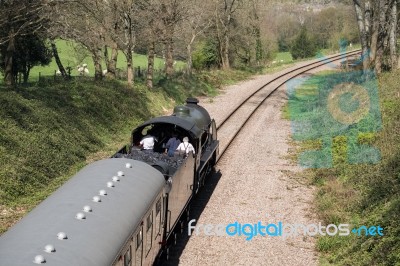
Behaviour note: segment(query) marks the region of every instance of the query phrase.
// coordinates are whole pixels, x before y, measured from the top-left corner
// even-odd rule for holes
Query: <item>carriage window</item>
[[[142,230],[140,230],[136,237],[136,250],[135,265],[139,266],[142,265],[142,245],[143,239],[142,234]]]
[[[124,255],[124,266],[129,266],[131,265],[132,257],[132,252],[131,245],[128,250]]]
[[[156,204],[156,210],[155,227],[155,238],[157,238],[160,233],[161,225],[161,198],[159,198]]]
[[[146,222],[146,256],[151,249],[152,243],[153,219],[153,212],[151,212],[148,216]]]
[[[156,204],[156,217],[161,211],[161,198],[159,199],[158,200]]]

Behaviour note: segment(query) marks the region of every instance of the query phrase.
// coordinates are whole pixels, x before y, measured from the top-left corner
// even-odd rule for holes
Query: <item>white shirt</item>
[[[194,155],[195,154],[195,150],[192,144],[191,144],[187,142],[182,142],[177,148],[178,151],[186,151],[186,155],[187,154],[191,151],[192,151]]]
[[[140,143],[143,147],[144,150],[149,150],[153,149],[155,141],[155,138],[152,136],[147,136],[143,138],[140,142]]]

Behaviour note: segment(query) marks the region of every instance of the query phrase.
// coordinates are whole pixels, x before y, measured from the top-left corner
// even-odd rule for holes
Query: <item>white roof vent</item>
[[[98,196],[94,196],[93,199],[94,202],[101,202],[101,198]]]
[[[87,219],[86,218],[86,217],[84,213],[80,212],[76,214],[75,218],[79,220]]]
[[[54,246],[49,244],[50,245],[46,245],[44,249],[44,251],[48,253],[52,253],[56,251]]]
[[[106,196],[107,194],[106,190],[100,190],[99,193],[100,196]]]
[[[126,168],[132,168],[132,164],[130,163],[126,163]]]
[[[92,212],[92,208],[88,205],[86,205],[83,207],[83,211],[87,213],[90,212]]]
[[[111,188],[114,187],[114,183],[112,182],[107,182],[107,187]]]
[[[36,264],[41,264],[46,263],[46,262],[45,258],[41,255],[37,255],[37,257],[36,255],[33,262]]]
[[[117,175],[120,177],[124,176],[124,172],[123,171],[119,171],[118,170]]]
[[[60,232],[57,234],[57,238],[61,240],[67,239],[67,237],[66,233],[62,232]]]
[[[112,179],[115,183],[116,182],[120,181],[120,178],[117,176],[113,176]]]

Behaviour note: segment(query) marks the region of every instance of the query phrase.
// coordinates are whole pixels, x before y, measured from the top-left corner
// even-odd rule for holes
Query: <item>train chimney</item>
[[[186,103],[189,104],[196,104],[196,106],[199,102],[200,101],[196,98],[187,98]]]

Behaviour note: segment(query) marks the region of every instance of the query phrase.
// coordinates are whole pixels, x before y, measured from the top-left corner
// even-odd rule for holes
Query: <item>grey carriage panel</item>
[[[141,222],[143,216],[154,199],[164,187],[165,181],[161,173],[145,163],[128,159],[118,159],[114,158],[98,161],[87,166],[80,171],[65,184],[8,231],[0,237],[0,265],[33,265],[34,258],[38,255],[44,256],[47,265],[110,265],[129,236]],[[120,177],[120,181],[114,182],[112,188],[107,187],[107,182],[112,182],[112,177],[118,175],[118,171],[123,171],[124,175]],[[99,196],[102,202],[93,202],[93,197],[98,196],[100,190],[106,190],[107,196]],[[45,245],[53,245],[56,251],[52,254],[44,252]],[[86,215],[86,219],[80,220],[74,218],[79,211]],[[67,239],[59,240],[56,235],[60,232],[66,233]],[[86,213],[81,210],[86,205],[92,206],[92,212]],[[133,168],[126,168],[127,163],[131,164]]]

